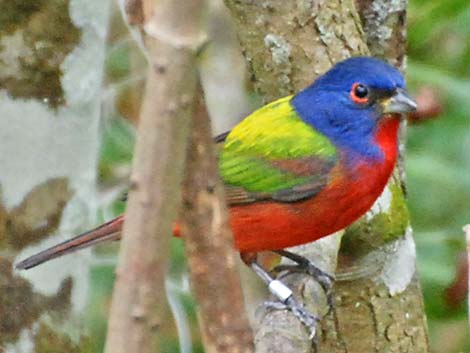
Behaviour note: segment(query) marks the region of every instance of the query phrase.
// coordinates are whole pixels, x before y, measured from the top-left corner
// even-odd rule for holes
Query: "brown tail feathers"
[[[60,257],[69,253],[109,240],[120,240],[122,225],[124,221],[124,216],[120,216],[94,229],[83,233],[34,255],[16,264],[16,269],[29,269],[55,258]]]

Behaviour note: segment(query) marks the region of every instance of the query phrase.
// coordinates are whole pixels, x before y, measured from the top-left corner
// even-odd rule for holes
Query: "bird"
[[[300,256],[283,249],[317,240],[347,227],[367,212],[384,189],[396,164],[398,153],[398,129],[404,115],[415,110],[417,106],[406,90],[405,79],[398,69],[377,58],[369,57],[352,57],[339,62],[304,89],[295,94],[273,101],[250,114],[231,130],[216,137],[214,141],[219,145],[218,168],[224,185],[235,249],[239,251],[243,260],[266,282],[273,293],[291,309],[300,305],[293,300],[292,292],[259,265],[256,254],[262,251],[272,251],[289,258],[300,266],[305,266],[318,277],[326,290],[330,285],[331,277]],[[51,259],[100,242],[119,239],[124,219],[122,215],[107,223],[21,261],[15,267],[19,269],[28,269]],[[299,319],[308,323],[317,319],[304,312]],[[176,236],[182,236],[176,221],[174,232]]]

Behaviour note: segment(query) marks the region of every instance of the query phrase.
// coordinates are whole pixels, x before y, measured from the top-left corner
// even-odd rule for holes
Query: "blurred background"
[[[423,111],[409,120],[406,157],[408,199],[417,247],[419,272],[423,289],[433,352],[470,352],[470,344],[466,310],[466,275],[464,263],[465,245],[462,227],[470,221],[470,10],[468,0],[438,1],[410,0],[408,16],[408,51],[407,78],[411,92],[416,96]],[[146,70],[144,58],[122,20],[119,9],[115,8],[111,19],[108,40],[105,83],[102,106],[103,113],[101,154],[99,164],[100,202],[100,220],[107,220],[123,211],[125,206],[119,197],[127,185],[134,141],[134,124],[138,117]],[[256,107],[258,100],[247,82],[245,68],[230,22],[220,1],[212,1],[210,27],[213,41],[200,59],[203,70],[203,79],[215,133],[224,131]],[[176,318],[175,329],[166,334],[166,352],[203,352],[197,332],[196,318],[185,271],[185,263],[180,241],[174,240],[173,245],[171,276],[168,287],[171,308]],[[91,273],[92,287],[88,319],[92,330],[102,334],[93,336],[93,351],[102,351],[116,259],[116,245],[97,247]]]

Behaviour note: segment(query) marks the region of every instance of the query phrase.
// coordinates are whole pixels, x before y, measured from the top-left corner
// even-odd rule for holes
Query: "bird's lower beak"
[[[411,112],[417,110],[417,104],[408,94],[406,90],[398,88],[395,92],[395,94],[389,98],[383,100],[380,104],[381,110],[383,114],[397,113],[401,113],[403,114]]]

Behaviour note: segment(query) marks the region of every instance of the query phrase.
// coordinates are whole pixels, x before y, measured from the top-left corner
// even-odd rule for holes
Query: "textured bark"
[[[246,316],[237,265],[237,256],[233,248],[232,236],[228,220],[228,213],[225,205],[223,187],[218,175],[209,118],[201,95],[197,111],[194,115],[193,124],[187,158],[186,175],[183,188],[182,229],[191,278],[192,287],[197,301],[204,346],[207,353],[248,353],[253,351],[253,339],[251,330]]]
[[[416,280],[414,243],[410,236],[409,220],[400,180],[397,173],[383,195],[364,218],[347,231],[342,250],[338,280],[335,286],[335,310],[323,320],[319,334],[319,352],[428,352],[427,335],[420,288]],[[404,56],[404,2],[361,2],[361,14],[368,32],[364,34],[354,5],[348,1],[264,1],[258,2],[225,0],[234,18],[242,48],[251,70],[255,86],[267,102],[301,89],[337,61],[349,56],[369,54],[365,41],[370,44],[373,55],[385,57],[393,63],[402,65]],[[302,326],[288,313],[258,311],[259,330],[255,333],[256,352],[310,352],[312,347]],[[322,268],[334,274],[339,241],[338,236],[325,238],[314,245],[308,245],[295,249],[313,260]],[[301,297],[309,310],[321,314],[325,308],[322,292],[314,282],[304,276],[297,275],[289,278],[288,282],[297,289],[297,296]]]
[[[320,352],[359,352],[363,353],[388,352],[428,352],[425,326],[426,326],[425,318],[422,313],[424,309],[418,281],[415,276],[411,283],[407,286],[406,290],[392,297],[388,287],[382,283],[379,284],[373,280],[365,278],[353,281],[339,281],[335,288],[336,294],[336,306],[333,317],[329,317],[322,325],[322,339]]]
[[[416,257],[404,192],[404,183],[405,177],[403,160],[404,146],[404,126],[401,127],[400,158],[394,175],[380,199],[368,214],[349,228],[344,236],[337,277],[345,281],[338,281],[335,292],[337,297],[338,306],[335,312],[336,327],[341,327],[341,312],[347,313],[358,325],[352,330],[346,326],[345,330],[338,329],[340,340],[344,343],[343,347],[329,347],[331,352],[429,352],[427,328],[422,296],[415,265]],[[366,32],[366,36],[372,55],[382,58],[404,70],[405,59],[406,29],[405,23],[406,1],[378,1],[358,1],[358,7]]]
[[[356,4],[362,21],[368,45],[372,55],[389,60],[390,63],[398,67],[403,68],[406,55],[406,12],[407,0],[356,0]]]
[[[88,272],[91,252],[83,252],[72,258],[60,259],[30,271],[15,272],[12,267],[15,262],[60,240],[60,232],[64,236],[81,232],[95,222],[95,198],[96,168],[99,146],[100,92],[103,67],[109,1],[97,2],[88,0],[16,1],[2,0],[0,4],[2,13],[0,17],[0,158],[0,174],[1,193],[0,208],[0,351],[9,353],[50,352],[90,352],[90,334],[80,321],[89,298]]]
[[[310,84],[314,78],[325,71],[334,63],[353,55],[363,55],[369,53],[364,41],[359,18],[351,1],[345,0],[326,1],[328,0],[313,1],[304,0],[294,1],[270,0],[264,1],[246,1],[225,0],[226,4],[230,9],[236,25],[240,42],[251,72],[255,86],[266,102],[292,93]]]
[[[134,21],[140,17],[134,14],[142,11],[142,20],[139,24],[150,63],[146,91],[139,124],[129,198],[113,297],[106,344],[106,353],[131,352],[157,352],[160,346],[160,327],[166,323],[162,322],[162,313],[166,305],[164,283],[167,267],[171,229],[179,202],[180,186],[194,102],[196,82],[195,65],[195,54],[201,43],[199,27],[204,1],[166,0],[147,0],[138,5],[134,0],[129,8],[133,9],[132,17]]]

